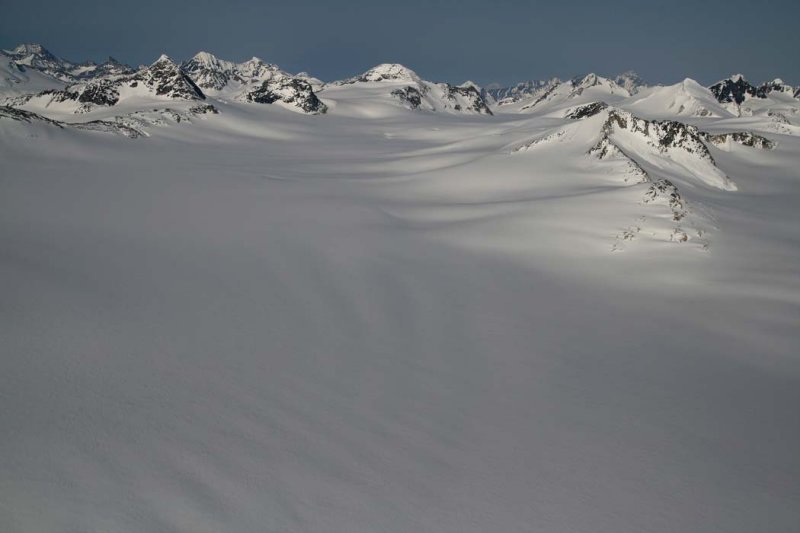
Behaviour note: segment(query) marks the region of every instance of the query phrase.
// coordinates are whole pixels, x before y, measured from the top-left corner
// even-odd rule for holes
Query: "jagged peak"
[[[743,81],[746,82],[747,80],[743,74],[739,73],[730,76],[729,79],[730,81],[737,82]]]
[[[52,54],[44,47],[40,44],[36,43],[23,43],[18,45],[12,49],[7,51],[15,55],[43,55],[52,56]]]

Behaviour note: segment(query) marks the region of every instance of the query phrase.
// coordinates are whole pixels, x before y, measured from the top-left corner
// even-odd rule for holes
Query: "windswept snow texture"
[[[291,532],[610,532],[796,532],[800,519],[800,119],[796,98],[781,89],[728,107],[691,80],[670,87],[626,89],[598,75],[512,92],[501,107],[470,83],[457,88],[425,81],[401,66],[383,66],[347,82],[323,84],[309,75],[297,75],[327,107],[322,115],[225,96],[265,77],[201,53],[179,72],[171,61],[132,88],[124,81],[116,105],[95,105],[76,115],[72,107],[28,103],[0,110],[0,532],[106,533]],[[2,89],[13,101],[25,79]],[[493,114],[465,108],[482,102]],[[35,68],[13,74],[33,80]],[[168,84],[175,96],[154,94]],[[420,106],[407,102],[419,90]]]

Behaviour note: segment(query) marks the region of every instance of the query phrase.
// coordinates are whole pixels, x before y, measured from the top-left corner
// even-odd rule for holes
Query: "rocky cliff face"
[[[738,105],[742,104],[747,98],[768,98],[771,94],[776,93],[791,95],[795,97],[800,96],[800,88],[796,93],[794,88],[784,83],[780,78],[764,83],[759,86],[755,86],[748,82],[741,74],[737,74],[726,80],[723,80],[713,85],[709,88],[720,103],[734,103]]]

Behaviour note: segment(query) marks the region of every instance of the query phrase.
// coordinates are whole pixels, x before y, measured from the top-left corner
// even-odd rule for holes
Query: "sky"
[[[241,61],[256,55],[291,72],[306,71],[326,81],[354,76],[379,63],[396,62],[410,67],[426,79],[456,83],[470,79],[483,85],[555,77],[567,78],[592,72],[608,76],[634,69],[649,83],[675,83],[688,76],[707,84],[740,72],[755,83],[781,76],[788,83],[800,84],[800,0],[673,0],[662,3],[642,0],[593,1],[453,0],[355,0],[341,1],[307,0],[262,1],[250,0],[139,0],[135,2],[112,0],[39,0],[35,2],[0,0],[0,47],[9,48],[21,42],[39,42],[56,55],[72,60],[102,60],[110,55],[133,66],[154,61],[163,52],[180,61],[203,49],[223,58]]]

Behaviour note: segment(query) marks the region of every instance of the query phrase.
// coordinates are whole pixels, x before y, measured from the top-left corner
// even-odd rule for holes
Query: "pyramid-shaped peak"
[[[162,53],[157,60],[152,63],[151,66],[164,63],[168,64],[175,65],[175,63],[172,59],[172,58],[167,55]]]

